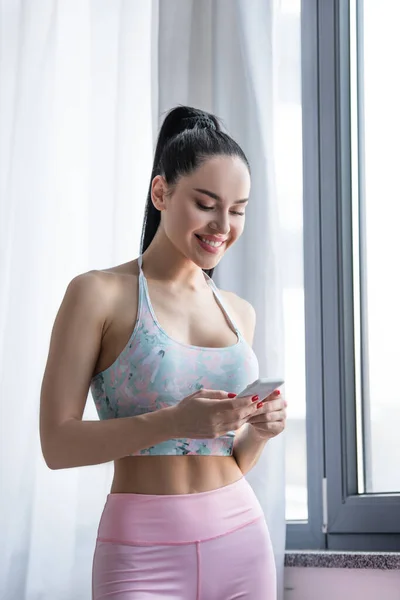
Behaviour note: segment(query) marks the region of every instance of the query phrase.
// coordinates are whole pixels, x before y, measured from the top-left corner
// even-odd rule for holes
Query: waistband
[[[98,540],[102,541],[136,545],[169,545],[190,543],[212,539],[236,530],[263,517],[262,509],[248,481],[243,477],[238,481],[218,489],[200,493],[179,495],[112,494],[108,495],[98,529]]]

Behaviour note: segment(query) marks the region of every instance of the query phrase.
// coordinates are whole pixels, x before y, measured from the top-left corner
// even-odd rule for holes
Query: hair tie
[[[181,120],[188,122],[189,126],[189,129],[197,127],[203,129],[210,129],[216,131],[217,131],[217,128],[214,122],[209,118],[205,116],[195,117],[191,116],[193,117],[185,117]]]

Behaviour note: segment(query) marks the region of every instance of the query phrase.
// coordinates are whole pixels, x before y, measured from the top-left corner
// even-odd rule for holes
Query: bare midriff
[[[128,493],[158,495],[169,495],[198,493],[220,488],[239,480],[243,476],[234,456],[141,456],[139,457],[128,457],[115,461],[115,469],[111,493]]]

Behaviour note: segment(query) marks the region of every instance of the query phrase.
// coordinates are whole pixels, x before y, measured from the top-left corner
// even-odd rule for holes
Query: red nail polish
[[[232,393],[228,393],[228,397],[231,398],[237,397],[236,396],[236,394]]]
[[[256,395],[252,397],[252,401],[255,402],[259,400],[259,396],[257,395]]]
[[[279,396],[281,392],[279,390],[275,390],[277,391],[274,391],[274,395],[277,396]]]
[[[260,409],[263,405],[263,403],[261,402],[257,404],[257,409]]]

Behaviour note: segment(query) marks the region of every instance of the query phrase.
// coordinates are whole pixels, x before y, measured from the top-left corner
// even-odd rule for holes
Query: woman
[[[214,267],[242,233],[250,189],[249,163],[239,145],[222,131],[215,116],[187,107],[177,107],[167,115],[159,135],[148,197],[140,259],[102,271],[93,271],[76,277],[69,285],[54,325],[41,396],[41,443],[47,466],[57,469],[115,461],[114,479],[100,522],[93,564],[93,600],[114,599],[228,600],[232,599],[273,600],[276,596],[275,566],[267,528],[260,506],[244,477],[257,461],[266,442],[285,428],[285,404],[278,391],[266,399],[235,396],[258,376],[258,362],[251,348],[255,324],[254,308],[236,295],[218,290],[211,278]],[[89,386],[101,421],[81,421]]]

